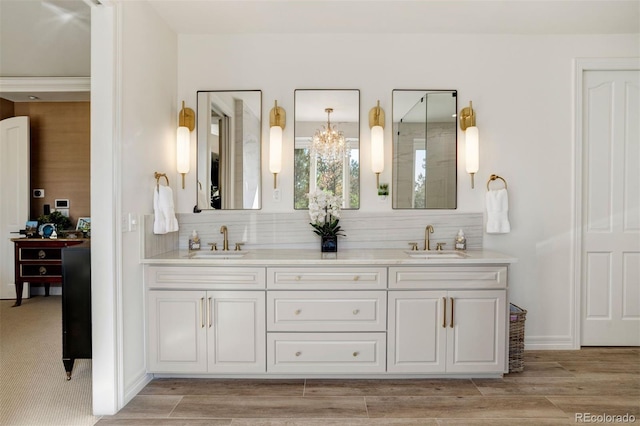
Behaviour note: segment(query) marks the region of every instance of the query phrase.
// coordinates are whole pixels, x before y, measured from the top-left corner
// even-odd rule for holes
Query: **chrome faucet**
[[[227,227],[223,225],[220,229],[220,233],[224,234],[223,235],[223,251],[227,251],[229,250],[228,243]]]
[[[434,231],[434,229],[432,225],[428,225],[425,230],[425,234],[424,249],[426,251],[430,250],[430,242],[429,233],[433,233]]]

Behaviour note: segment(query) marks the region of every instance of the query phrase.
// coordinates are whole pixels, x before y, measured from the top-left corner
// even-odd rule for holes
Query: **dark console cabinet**
[[[49,296],[49,290],[50,284],[59,284],[62,282],[61,269],[61,251],[63,248],[81,244],[87,241],[83,239],[50,239],[28,238],[14,238],[15,254],[15,276],[16,298],[15,306],[20,306],[22,302],[23,283],[27,282],[33,284],[44,284],[45,288],[45,296]]]
[[[62,327],[63,361],[67,376],[67,380],[70,380],[75,359],[92,357],[91,310],[91,248],[84,245],[81,246],[67,247],[62,249]]]

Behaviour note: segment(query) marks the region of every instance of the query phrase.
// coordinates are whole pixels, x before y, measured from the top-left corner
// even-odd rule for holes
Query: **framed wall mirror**
[[[392,95],[393,147],[392,170],[392,207],[396,209],[455,209],[457,200],[457,90],[393,90]]]
[[[294,209],[308,209],[307,194],[318,189],[329,191],[342,198],[344,209],[358,209],[360,204],[360,180],[359,137],[360,95],[359,90],[305,90],[299,89],[294,92],[294,122]]]
[[[244,90],[242,91],[197,91],[197,208],[201,210],[242,209],[261,209],[261,130],[262,98],[260,90]]]

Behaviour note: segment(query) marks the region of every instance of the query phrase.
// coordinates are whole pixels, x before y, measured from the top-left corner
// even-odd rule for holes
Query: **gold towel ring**
[[[157,190],[159,190],[159,183],[161,178],[164,177],[166,181],[167,186],[169,186],[169,184],[168,177],[163,173],[154,172],[154,176],[157,182]]]
[[[499,179],[503,181],[504,185],[504,189],[507,189],[507,183],[505,179],[498,175],[494,174],[493,174],[491,175],[490,175],[489,179],[487,182],[487,188],[488,192],[490,190],[489,186],[491,181],[493,181]]]

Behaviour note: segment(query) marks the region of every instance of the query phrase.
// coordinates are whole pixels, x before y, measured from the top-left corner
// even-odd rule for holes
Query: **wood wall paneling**
[[[53,211],[55,199],[70,199],[70,216],[74,226],[78,217],[90,216],[90,102],[31,102],[29,103],[15,103],[15,115],[25,115],[30,117],[31,147],[31,189],[40,188],[45,190],[45,198],[31,198],[30,218],[34,220],[43,213],[44,205],[48,203]]]
[[[15,116],[14,109],[14,102],[8,100],[3,98],[0,98],[0,120],[1,120]]]

